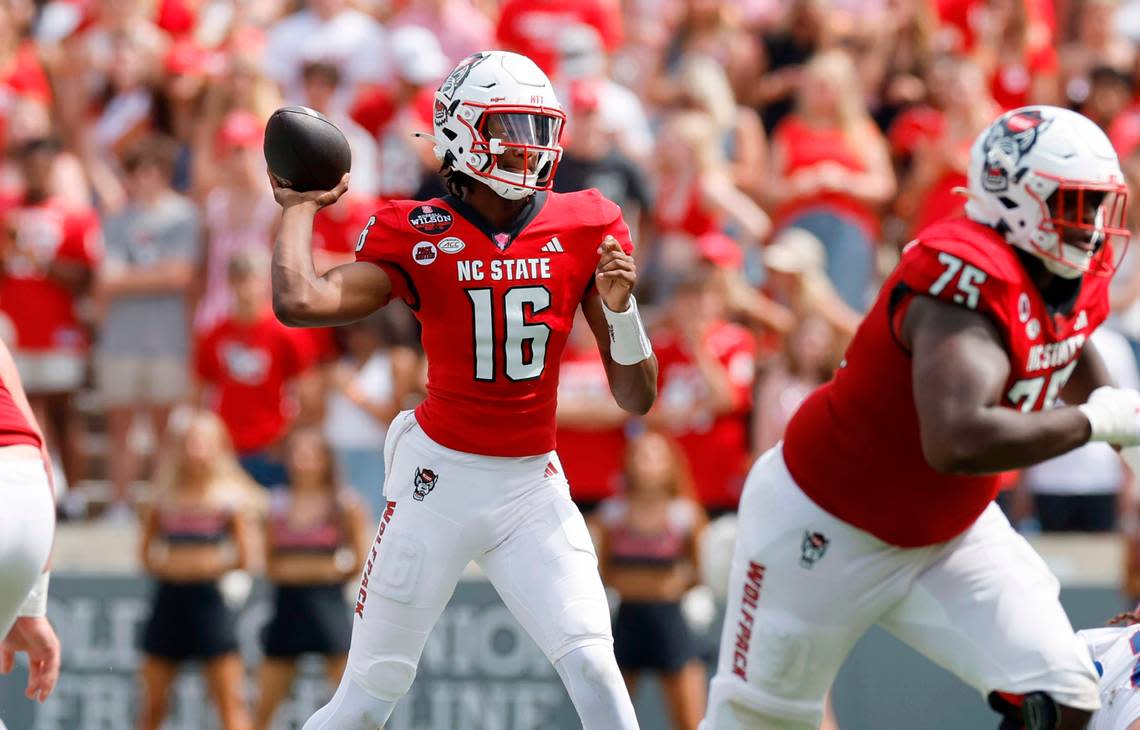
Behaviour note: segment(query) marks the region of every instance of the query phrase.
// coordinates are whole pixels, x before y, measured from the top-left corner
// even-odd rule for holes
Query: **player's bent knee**
[[[388,701],[396,701],[405,695],[411,687],[416,673],[416,665],[402,658],[390,657],[375,662],[363,672],[354,672],[355,679],[367,692],[381,699]]]
[[[823,700],[791,700],[774,696],[735,677],[716,676],[711,682],[705,719],[700,726],[700,730],[817,730],[822,722],[824,713]]]

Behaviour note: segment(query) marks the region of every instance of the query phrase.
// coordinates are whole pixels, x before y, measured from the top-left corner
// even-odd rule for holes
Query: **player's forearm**
[[[655,354],[646,359],[631,365],[622,365],[610,360],[607,365],[607,371],[611,392],[615,400],[623,410],[638,415],[646,415],[655,401],[657,393],[656,387],[658,367]]]
[[[315,203],[294,205],[284,209],[281,226],[274,248],[272,270],[273,308],[279,320],[285,324],[293,326],[302,326],[313,323],[314,318],[318,316],[325,283],[320,280],[314,268],[311,245],[313,221],[318,209]]]
[[[1091,433],[1089,419],[1076,407],[1065,407],[1034,413],[1026,413],[998,406],[984,407],[968,419],[936,429],[923,429],[922,442],[924,456],[935,470],[945,473],[968,474],[985,474],[1024,468],[1063,454],[1088,443]]]

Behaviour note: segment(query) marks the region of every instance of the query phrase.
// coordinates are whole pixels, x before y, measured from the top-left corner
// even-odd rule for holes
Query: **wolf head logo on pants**
[[[426,469],[417,468],[414,479],[414,489],[413,498],[417,501],[423,501],[426,496],[434,489],[438,480],[438,475],[430,469]]]
[[[802,567],[809,569],[813,567],[815,563],[823,557],[827,550],[830,541],[822,533],[816,532],[810,532],[805,530],[801,545],[801,558],[800,563]]]

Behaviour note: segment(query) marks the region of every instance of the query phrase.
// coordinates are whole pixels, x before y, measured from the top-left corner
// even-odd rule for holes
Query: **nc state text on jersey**
[[[1026,369],[1029,373],[1038,370],[1052,368],[1067,364],[1080,353],[1087,338],[1084,333],[1078,333],[1056,343],[1034,345],[1030,349]]]
[[[520,258],[518,259],[498,259],[487,262],[481,260],[457,261],[458,281],[482,281],[488,278],[493,281],[515,281],[527,279],[551,279],[550,258]]]

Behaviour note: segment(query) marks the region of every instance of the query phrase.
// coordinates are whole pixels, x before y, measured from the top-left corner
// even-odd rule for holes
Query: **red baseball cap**
[[[216,145],[220,151],[235,148],[252,147],[260,145],[263,137],[264,125],[258,117],[250,112],[242,110],[230,112],[224,119],[216,137]]]
[[[699,236],[696,240],[697,249],[701,258],[719,267],[734,269],[739,269],[743,264],[743,253],[735,240],[723,233],[714,231]]]

